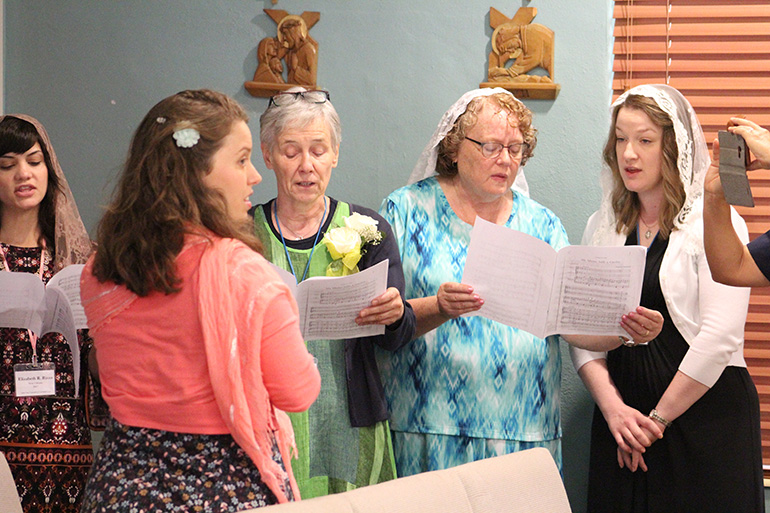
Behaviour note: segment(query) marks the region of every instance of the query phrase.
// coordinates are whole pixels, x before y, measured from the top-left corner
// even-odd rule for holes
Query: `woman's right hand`
[[[476,311],[480,309],[484,302],[479,295],[474,293],[471,286],[454,282],[446,282],[441,284],[436,295],[439,313],[444,317],[448,319],[452,319],[469,312]]]
[[[634,451],[641,453],[655,441],[663,436],[662,430],[651,418],[634,408],[623,404],[613,412],[602,412],[610,430],[620,450],[630,454]]]
[[[626,468],[633,472],[639,469],[645,472],[648,470],[642,454],[638,451],[633,451],[630,453],[624,451],[618,446],[617,451],[618,464],[620,468]]]

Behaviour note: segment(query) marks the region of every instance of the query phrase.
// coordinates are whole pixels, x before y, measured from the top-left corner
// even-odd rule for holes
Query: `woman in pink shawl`
[[[81,293],[95,347],[103,394],[114,418],[107,428],[86,488],[83,511],[237,511],[297,499],[288,455],[293,435],[282,411],[303,411],[315,400],[320,388],[320,377],[298,328],[298,312],[289,290],[257,252],[260,244],[249,234],[248,212],[252,187],[262,180],[251,162],[252,139],[244,111],[234,100],[216,91],[184,91],[160,101],[145,117],[136,132],[115,195],[98,227],[98,250],[82,274]]]

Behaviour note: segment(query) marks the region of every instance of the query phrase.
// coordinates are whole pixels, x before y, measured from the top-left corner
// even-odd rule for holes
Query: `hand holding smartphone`
[[[754,202],[747,174],[747,168],[749,161],[749,151],[742,136],[725,131],[718,131],[719,145],[719,174],[726,201],[733,205],[753,207]]]

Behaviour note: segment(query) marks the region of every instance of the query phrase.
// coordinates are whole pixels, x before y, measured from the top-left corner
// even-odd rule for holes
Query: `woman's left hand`
[[[383,294],[372,300],[371,305],[361,311],[355,321],[359,325],[389,325],[399,320],[403,316],[404,310],[404,303],[398,290],[394,287],[389,287]]]
[[[633,340],[634,345],[649,342],[657,337],[662,329],[664,320],[662,314],[657,311],[638,306],[634,312],[630,312],[622,317],[621,325]]]

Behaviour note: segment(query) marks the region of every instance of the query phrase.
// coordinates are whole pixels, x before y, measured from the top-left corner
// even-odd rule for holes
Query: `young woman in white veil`
[[[758,397],[743,357],[743,332],[750,291],[718,284],[712,280],[703,248],[703,182],[710,160],[704,136],[691,105],[676,89],[663,85],[644,85],[628,91],[613,104],[611,129],[605,149],[602,176],[603,195],[600,210],[589,219],[582,242],[595,245],[645,245],[648,249],[641,305],[662,312],[665,321],[661,333],[648,344],[620,347],[607,353],[592,353],[572,347],[573,362],[597,404],[593,419],[589,476],[588,510],[592,512],[671,511],[764,511]],[[733,211],[733,225],[744,242],[748,236],[744,221]],[[647,447],[644,451],[631,449],[636,442]]]

